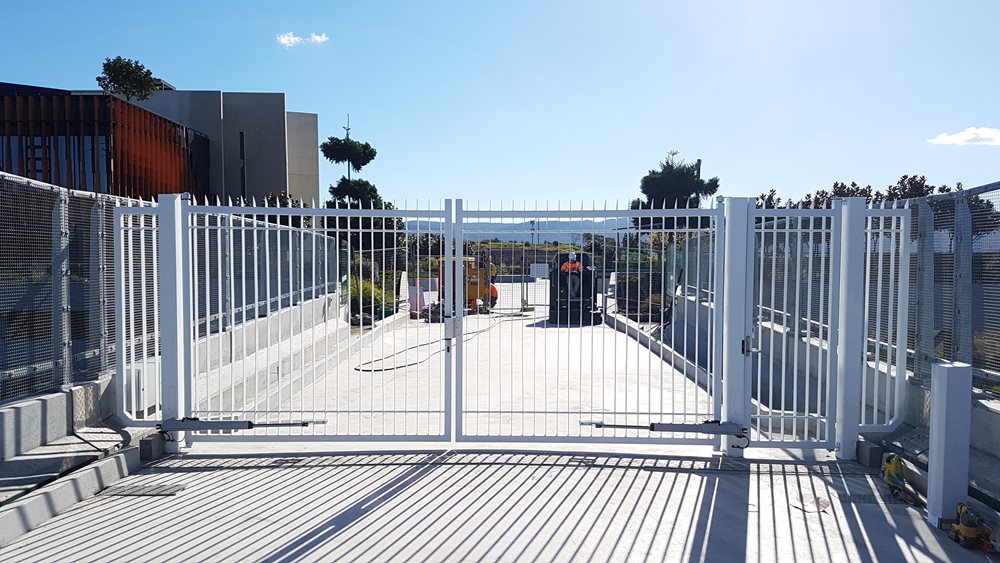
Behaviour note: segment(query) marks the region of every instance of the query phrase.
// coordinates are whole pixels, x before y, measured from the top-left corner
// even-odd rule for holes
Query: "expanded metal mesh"
[[[152,205],[145,203],[101,194],[68,190],[0,172],[0,403],[50,391],[75,382],[94,380],[115,368],[113,235],[113,210],[116,205]]]

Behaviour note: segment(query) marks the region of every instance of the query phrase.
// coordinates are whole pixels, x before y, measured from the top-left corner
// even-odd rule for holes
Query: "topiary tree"
[[[350,179],[351,170],[359,172],[376,157],[377,151],[369,143],[357,141],[349,138],[350,125],[345,128],[345,138],[329,137],[320,147],[322,153],[330,162],[348,164],[347,177],[342,176],[336,185],[329,186],[330,198],[326,203],[327,207],[392,210],[395,206],[383,200],[374,184],[360,178]],[[403,235],[405,226],[402,220],[388,217],[342,218],[328,220],[327,227],[341,229],[341,237],[348,241],[352,250],[389,248],[404,245]]]
[[[359,172],[376,157],[377,151],[368,142],[362,143],[345,136],[345,138],[330,137],[320,146],[322,154],[329,160],[339,164],[348,162],[347,177],[349,181],[351,170]]]
[[[106,58],[102,66],[102,74],[95,78],[99,86],[106,93],[122,97],[129,102],[134,98],[138,100],[147,100],[157,88],[156,81],[151,71],[138,61],[124,58],[119,56],[113,59]]]

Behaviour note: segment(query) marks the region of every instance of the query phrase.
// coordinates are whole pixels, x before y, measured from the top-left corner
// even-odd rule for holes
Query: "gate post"
[[[186,194],[160,194],[158,198],[158,244],[160,288],[161,376],[162,420],[180,420],[189,414],[186,388],[190,381],[191,360],[190,315],[190,279],[188,275],[189,250],[187,242],[187,209],[190,196]],[[165,449],[171,453],[178,453],[184,437],[184,432],[175,432],[174,441],[166,443]]]
[[[724,252],[722,334],[722,371],[723,395],[721,420],[734,423],[750,432],[751,396],[750,398],[752,368],[750,350],[752,289],[754,285],[752,261],[755,246],[750,213],[754,207],[753,198],[726,198],[724,202]],[[722,443],[724,456],[742,457],[745,440],[733,436],[725,436]]]
[[[840,256],[839,304],[836,353],[836,404],[835,437],[837,448],[837,458],[843,460],[855,460],[861,413],[861,391],[864,369],[866,369],[865,350],[866,333],[864,324],[866,233],[866,199],[859,197],[844,198],[841,209]]]

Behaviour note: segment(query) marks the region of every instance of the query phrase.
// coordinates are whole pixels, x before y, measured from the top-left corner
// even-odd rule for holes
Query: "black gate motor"
[[[597,307],[596,298],[596,276],[587,253],[564,252],[557,255],[550,268],[550,289],[549,322],[553,324],[566,325],[593,325],[601,322],[602,316]]]

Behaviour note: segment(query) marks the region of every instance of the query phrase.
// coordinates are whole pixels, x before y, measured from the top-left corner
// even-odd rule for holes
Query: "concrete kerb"
[[[0,461],[6,460],[64,437],[77,429],[96,424],[114,413],[112,397],[107,397],[111,379],[107,377],[96,381],[83,383],[63,390],[0,407]]]
[[[26,496],[22,499],[0,510],[0,547],[7,545],[26,533],[40,526],[53,517],[68,510],[77,503],[96,494],[137,470],[140,465],[139,449],[135,446],[126,448],[119,452],[62,478]]]
[[[604,313],[604,320],[605,324],[626,335],[636,340],[643,346],[667,362],[680,373],[685,375],[703,389],[707,390],[710,383],[710,376],[706,370],[690,361],[646,332],[640,329],[640,324],[616,313]]]

